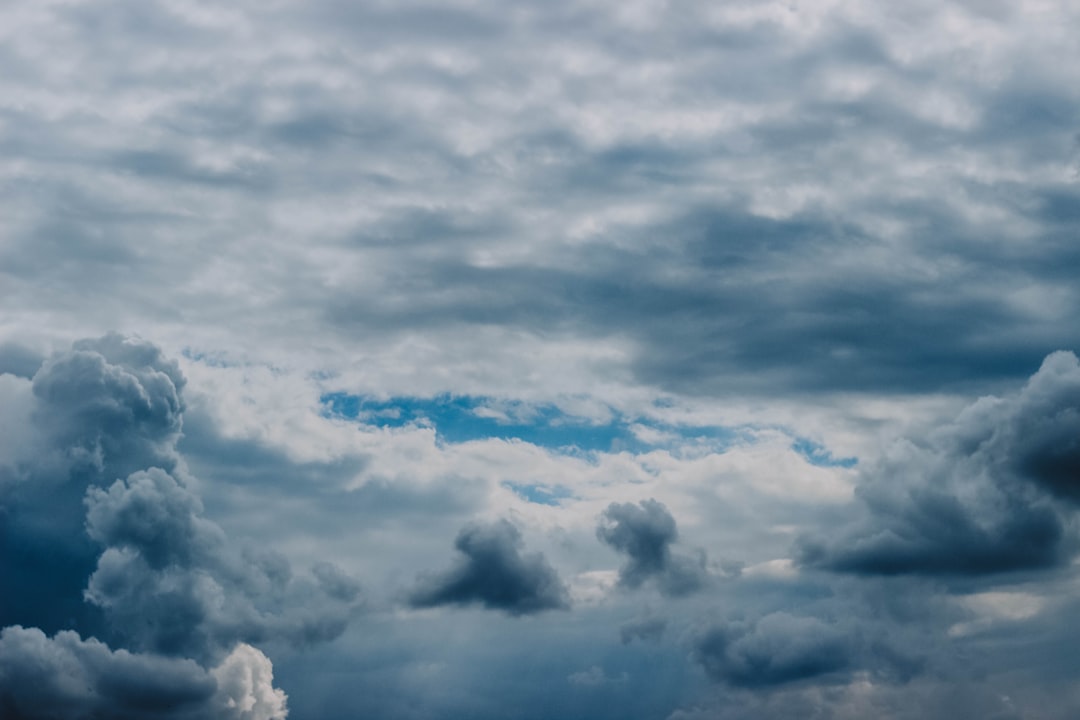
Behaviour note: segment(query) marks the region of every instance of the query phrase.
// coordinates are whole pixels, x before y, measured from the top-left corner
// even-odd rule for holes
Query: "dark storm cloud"
[[[1080,486],[1080,364],[1074,354],[1060,351],[1049,356],[1019,392],[1006,398],[984,397],[967,408],[949,425],[927,429],[925,436],[898,443],[877,467],[867,471],[857,492],[866,513],[864,520],[832,537],[805,537],[798,544],[799,559],[806,565],[846,572],[876,574],[984,575],[1018,570],[1044,568],[1066,563],[1076,550],[1076,539],[1071,529]]]
[[[303,646],[340,636],[360,597],[358,584],[332,562],[318,562],[309,574],[294,575],[287,560],[269,548],[252,549],[232,540],[206,514],[176,446],[182,427],[184,378],[153,344],[116,335],[76,343],[71,350],[50,356],[27,384],[36,447],[12,459],[14,472],[0,488],[3,553],[0,576],[6,588],[19,588],[0,600],[0,623],[7,626],[0,642],[0,707],[15,718],[220,718],[269,719],[285,701],[270,684],[270,661],[246,642],[282,642]],[[71,627],[120,644],[117,650],[64,629],[51,639],[44,634]],[[248,703],[247,691],[262,697]]]
[[[179,459],[174,447],[181,430],[183,379],[175,362],[166,360],[155,346],[111,334],[100,339],[77,342],[70,352],[54,354],[33,375],[31,419],[39,446],[32,455],[15,463],[16,481],[1,487],[4,522],[0,527],[5,560],[0,566],[0,578],[5,586],[21,588],[0,602],[0,624],[19,622],[55,631],[75,620],[84,623],[96,622],[96,614],[82,602],[82,591],[99,552],[84,533],[85,508],[82,501],[88,486],[106,484],[145,467],[175,468]]]
[[[455,540],[455,548],[463,556],[455,567],[443,573],[423,577],[408,599],[413,607],[480,604],[486,608],[500,610],[512,615],[528,615],[549,609],[569,609],[569,598],[565,587],[555,571],[541,553],[522,554],[523,542],[520,531],[505,519],[491,524],[471,524],[462,529]]]
[[[91,488],[87,496],[87,529],[91,537],[106,547],[87,583],[86,598],[103,609],[118,633],[137,647],[165,653],[209,658],[239,642],[261,642],[280,638],[302,646],[335,638],[342,633],[360,588],[342,571],[328,562],[319,563],[313,570],[313,579],[293,578],[286,559],[267,553],[246,552],[230,543],[223,530],[203,516],[201,502],[174,477],[158,468],[133,474],[105,489]]]
[[[112,334],[96,340],[85,340],[75,343],[71,352],[57,354],[47,360],[33,378],[34,394],[40,402],[34,418],[44,432],[53,436],[53,442],[81,469],[86,469],[107,482],[147,467],[174,468],[177,460],[174,445],[180,434],[184,407],[181,395],[185,382],[175,361],[166,360],[157,347]]]
[[[754,688],[772,686],[841,673],[851,665],[853,652],[850,641],[843,631],[814,618],[798,617],[783,613],[773,613],[751,624],[738,622],[709,628],[695,640],[694,656],[712,679],[740,687]]]
[[[110,650],[107,646],[93,639],[83,640],[75,632],[63,631],[50,639],[37,628],[5,627],[0,634],[0,713],[12,720],[44,720],[104,718],[130,719],[145,718],[208,718],[213,709],[209,705],[217,687],[214,677],[192,660],[155,657]]]
[[[672,552],[671,546],[677,539],[676,521],[663,504],[653,499],[647,499],[636,505],[629,503],[613,503],[603,512],[597,531],[597,538],[629,559],[619,570],[619,584],[627,588],[636,589],[649,580],[654,580],[659,590],[670,597],[686,595],[701,589],[707,581],[706,561],[703,553],[693,556]]]
[[[87,533],[102,545],[139,552],[151,567],[158,569],[171,565],[186,565],[212,554],[224,544],[224,534],[215,526],[201,517],[202,507],[197,498],[169,474],[157,468],[131,474],[125,481],[117,481],[106,489],[91,487],[87,494]]]
[[[0,712],[6,720],[98,720],[104,718],[120,720],[285,720],[285,695],[273,688],[269,660],[251,646],[239,646],[219,665],[207,670],[191,660],[114,650],[94,638],[84,640],[73,631],[63,631],[50,638],[36,628],[10,627],[0,630]]]

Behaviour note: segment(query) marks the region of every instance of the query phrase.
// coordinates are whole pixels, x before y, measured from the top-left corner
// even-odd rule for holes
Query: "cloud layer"
[[[1075,718],[1080,444],[1079,228],[1080,12],[1063,0],[870,2],[850,0],[409,1],[12,0],[0,26],[0,485],[0,589],[0,654],[0,715],[21,718],[113,717],[313,719],[552,718]]]

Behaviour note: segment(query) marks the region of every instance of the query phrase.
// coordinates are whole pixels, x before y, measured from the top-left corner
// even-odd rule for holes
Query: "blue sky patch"
[[[597,423],[586,418],[566,414],[552,404],[537,405],[476,396],[438,395],[430,398],[396,397],[383,400],[340,392],[321,395],[325,415],[355,420],[371,426],[396,428],[411,426],[433,427],[440,442],[457,443],[494,438],[527,442],[541,447],[563,451],[596,452],[646,452],[662,447],[676,453],[688,446],[721,453],[736,444],[754,442],[758,428],[744,427],[675,425],[613,415],[607,423]],[[852,457],[836,457],[823,444],[797,437],[790,446],[814,466],[851,468],[858,461]],[[552,489],[539,485],[507,485],[531,503],[554,504],[564,495],[552,494]],[[634,425],[656,431],[656,438],[634,431]]]
[[[851,468],[857,464],[857,457],[836,457],[824,446],[819,443],[803,438],[797,438],[791,445],[792,449],[805,458],[807,462],[814,466]]]
[[[432,426],[442,442],[456,443],[492,438],[517,439],[547,448],[575,448],[582,451],[601,451],[606,452],[644,449],[645,445],[633,435],[625,421],[617,419],[601,424],[563,413],[553,405],[530,405],[518,402],[497,402],[484,397],[440,395],[430,398],[401,397],[379,400],[343,393],[328,393],[320,398],[328,414],[351,419],[379,427]]]
[[[520,497],[530,503],[552,506],[559,506],[561,500],[572,497],[570,490],[561,486],[549,486],[541,484],[522,484],[504,481],[503,486],[511,490]]]

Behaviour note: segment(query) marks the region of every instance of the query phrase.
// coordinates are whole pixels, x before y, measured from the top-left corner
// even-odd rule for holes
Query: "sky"
[[[394,1],[10,0],[0,13],[0,715],[7,720],[550,720],[922,719],[1065,720],[1080,716],[1080,360],[1080,6],[1061,0],[849,0],[501,0]]]

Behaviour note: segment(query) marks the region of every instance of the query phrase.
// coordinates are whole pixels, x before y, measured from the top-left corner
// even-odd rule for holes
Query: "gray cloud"
[[[350,609],[360,593],[357,584],[335,566],[324,561],[313,568],[314,579],[293,578],[287,561],[274,555],[245,553],[229,543],[223,530],[203,517],[201,503],[176,478],[156,467],[116,482],[106,490],[92,487],[87,496],[87,528],[91,537],[106,547],[89,579],[85,597],[106,611],[111,622],[128,641],[155,651],[201,657],[241,642],[259,642],[280,638],[304,645],[337,637],[344,630]]]
[[[621,641],[624,645],[636,640],[655,643],[661,640],[667,628],[667,620],[659,617],[647,617],[623,623],[619,628],[619,633]]]
[[[8,341],[0,343],[0,374],[8,373],[23,378],[32,378],[44,360],[43,356],[31,349],[16,343]]]
[[[455,540],[455,548],[464,556],[455,567],[440,574],[423,577],[408,601],[415,607],[479,604],[487,608],[501,610],[512,615],[525,615],[553,609],[568,609],[569,599],[565,586],[541,553],[522,554],[523,542],[520,531],[505,519],[491,524],[471,524],[462,529]]]
[[[654,580],[662,593],[672,596],[686,595],[702,589],[707,580],[706,561],[704,553],[694,556],[672,552],[671,547],[677,538],[676,521],[663,504],[653,499],[647,499],[636,505],[629,503],[611,503],[602,515],[596,537],[629,559],[619,570],[619,581],[622,586],[633,589],[639,587],[648,580]]]
[[[285,720],[285,695],[272,687],[272,674],[267,658],[250,646],[238,646],[219,666],[207,670],[190,660],[112,650],[95,639],[82,640],[76,632],[63,631],[50,638],[36,628],[10,627],[0,630],[0,709],[10,720],[90,720],[95,718],[194,720]]]
[[[75,342],[71,352],[57,354],[47,360],[33,378],[34,395],[40,402],[34,419],[78,469],[95,472],[101,481],[108,482],[147,467],[175,468],[177,460],[174,446],[180,434],[184,407],[181,395],[185,382],[175,361],[165,359],[160,350],[152,344],[111,334],[98,339]]]
[[[75,343],[72,349],[49,357],[26,385],[32,449],[5,460],[13,468],[0,485],[4,557],[0,574],[6,586],[21,589],[0,601],[0,620],[5,626],[0,681],[5,707],[18,718],[87,717],[231,717],[248,720],[283,715],[284,701],[269,684],[270,660],[244,643],[281,641],[302,646],[340,636],[359,597],[359,585],[330,561],[317,562],[310,575],[293,576],[288,560],[269,549],[244,549],[207,516],[176,446],[182,427],[184,377],[152,344],[115,335]],[[65,626],[108,637],[126,649],[114,650],[65,630],[48,639],[47,635]],[[267,682],[264,698],[226,706],[220,704],[262,682]],[[225,663],[207,672],[198,664]],[[73,680],[49,679],[66,672]],[[210,678],[219,668],[225,680]]]
[[[959,389],[1019,377],[1033,359],[1080,341],[1068,318],[1079,300],[1067,281],[1080,259],[1068,241],[1077,194],[1069,179],[1077,103],[1060,76],[1060,62],[1032,49],[1050,28],[1018,7],[992,16],[957,2],[899,19],[888,9],[731,7],[715,11],[681,5],[677,11],[575,3],[557,8],[525,3],[432,9],[424,4],[361,11],[335,2],[284,3],[269,11],[241,4],[230,17],[115,1],[91,13],[69,6],[19,14],[27,29],[9,49],[6,95],[36,98],[6,111],[4,150],[35,178],[34,188],[12,181],[19,200],[10,246],[1,247],[10,302],[114,325],[116,318],[167,318],[193,328],[227,328],[240,348],[266,347],[285,354],[322,333],[359,352],[376,336],[391,346],[439,328],[442,347],[467,328],[493,330],[507,341],[538,336],[599,342],[630,341],[624,364],[635,382],[690,394]],[[983,55],[964,42],[952,49],[964,61],[942,63],[942,13],[967,28],[1003,27]],[[82,81],[55,69],[53,59],[31,37],[70,48]],[[138,64],[129,55],[165,47],[171,62]],[[894,24],[920,29],[935,40],[915,49]],[[255,243],[286,264],[244,262]],[[66,101],[101,108],[97,114],[50,112]],[[309,43],[336,49],[330,58],[296,51]],[[447,354],[445,361],[465,366],[481,359]],[[160,251],[152,257],[138,250],[148,236]],[[252,32],[267,41],[243,53]],[[145,291],[164,287],[182,303]],[[284,327],[268,316],[303,319]],[[298,240],[320,252],[296,253]]]
[[[865,474],[857,493],[866,512],[863,520],[832,537],[805,537],[798,544],[799,557],[805,565],[847,572],[874,574],[920,573],[938,575],[981,575],[1054,566],[1067,562],[1077,546],[1069,524],[1078,497],[1076,468],[1080,467],[1080,363],[1072,353],[1052,353],[1018,393],[1004,398],[985,397],[965,409],[951,424],[927,429],[926,436],[899,443],[885,460]]]
[[[82,602],[82,590],[99,552],[83,531],[85,516],[83,500],[88,487],[111,482],[146,467],[176,468],[180,459],[174,446],[181,433],[184,381],[175,362],[165,359],[158,348],[146,342],[110,334],[101,339],[78,341],[70,351],[51,355],[34,374],[28,422],[32,450],[15,460],[11,482],[0,483],[5,521],[0,529],[5,549],[5,562],[0,565],[0,576],[8,586],[21,587],[19,595],[0,603],[0,624],[20,622],[55,631],[75,620],[93,629],[100,618]]]
[[[841,629],[811,617],[798,617],[783,613],[772,613],[753,623],[731,623],[706,629],[694,642],[694,656],[712,679],[740,687],[760,687],[778,685],[830,675],[837,676],[851,666],[853,652],[850,641]]]

